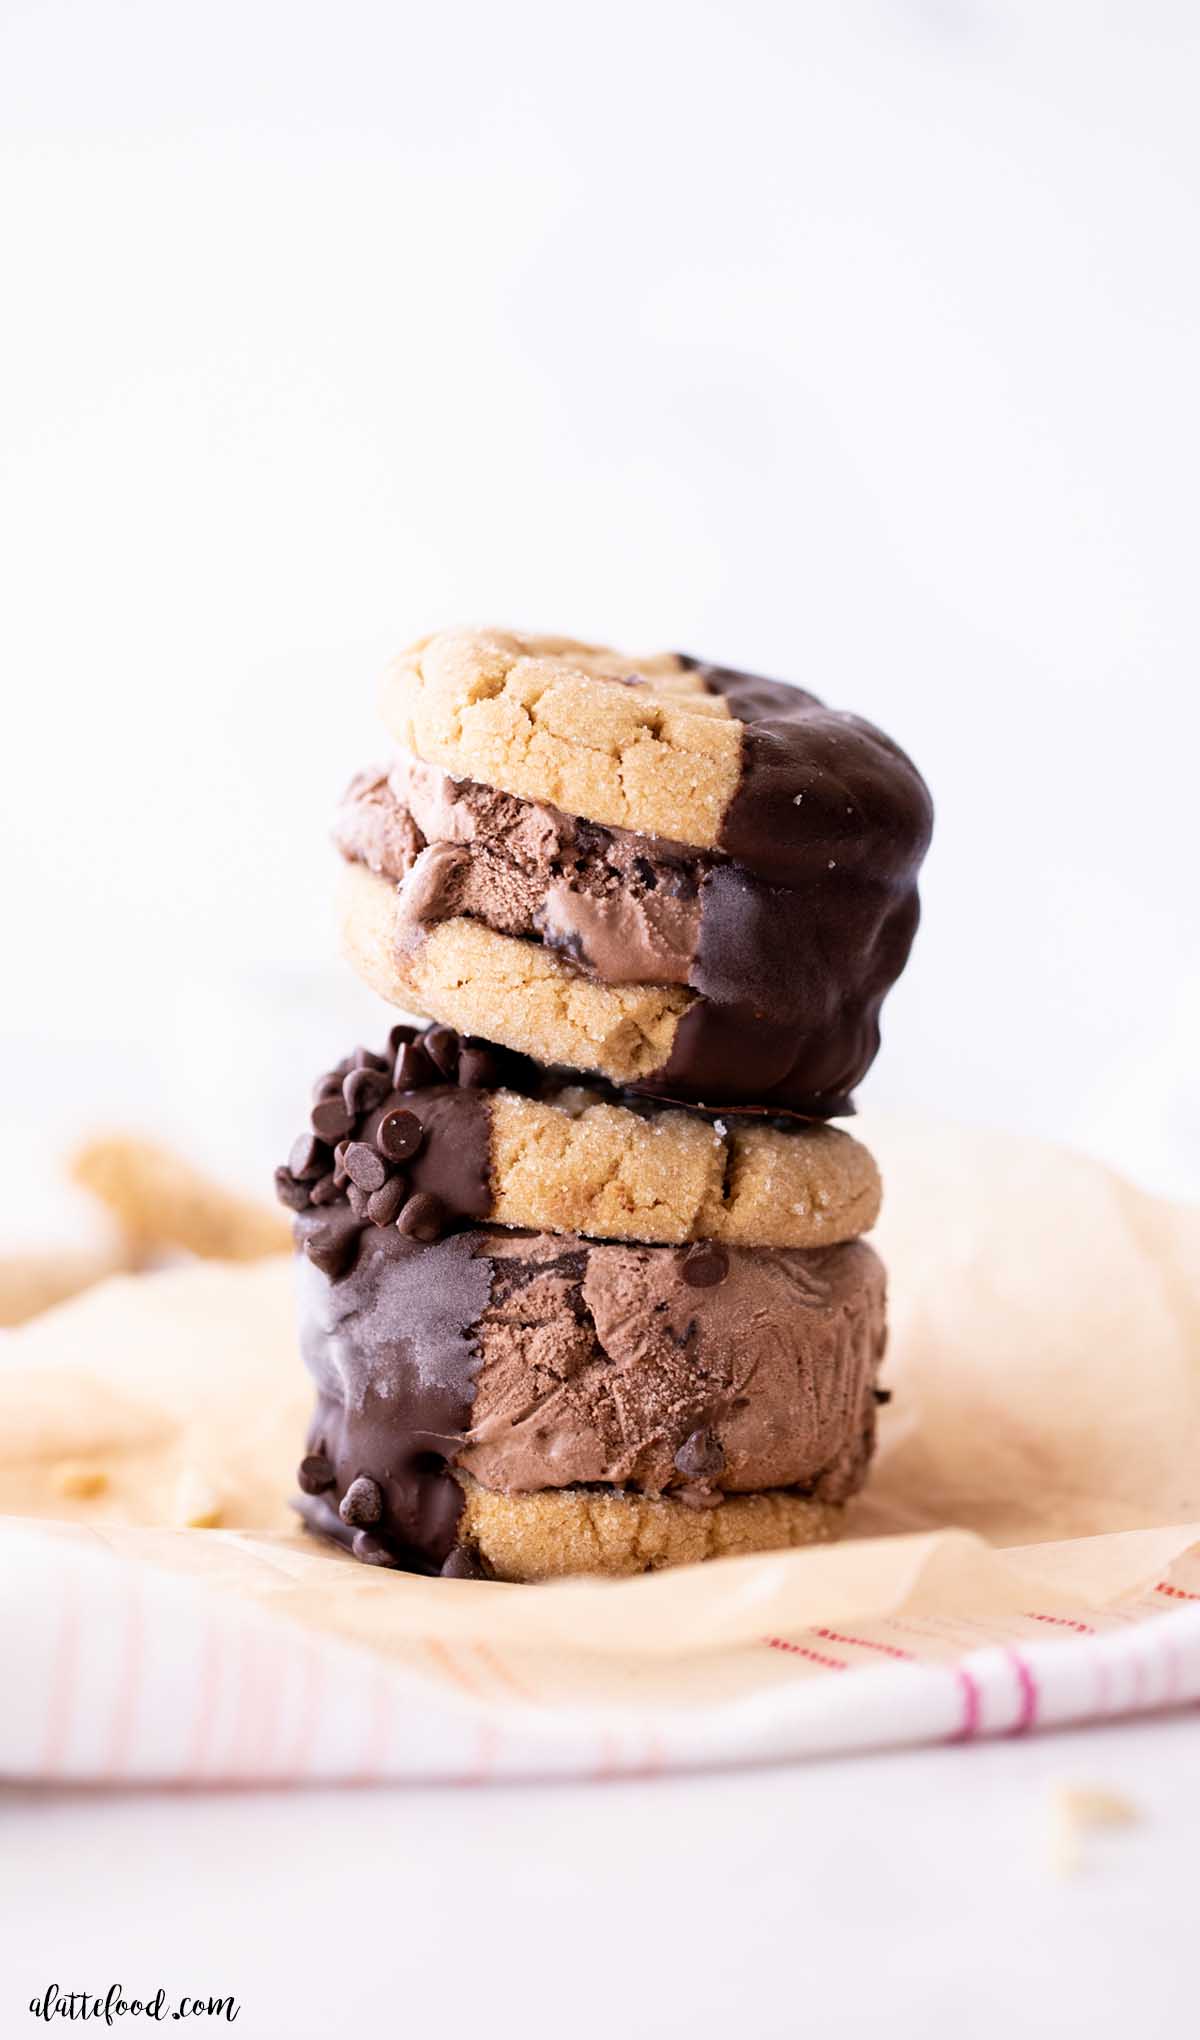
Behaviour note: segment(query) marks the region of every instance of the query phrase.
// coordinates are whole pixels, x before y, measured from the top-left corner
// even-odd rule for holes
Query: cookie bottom
[[[447,1575],[525,1584],[572,1577],[624,1577],[727,1556],[747,1555],[835,1541],[840,1536],[845,1507],[782,1489],[728,1496],[715,1508],[694,1508],[678,1500],[614,1488],[571,1488],[508,1495],[487,1490],[460,1471],[458,1478],[464,1497],[457,1545],[441,1570]],[[356,1557],[390,1569],[406,1570],[403,1560],[367,1533],[355,1534],[325,1497],[301,1494],[293,1505],[311,1533],[352,1551]]]
[[[529,1583],[580,1575],[627,1576],[725,1556],[742,1555],[834,1541],[840,1534],[844,1508],[783,1490],[728,1496],[718,1507],[697,1509],[677,1500],[626,1491],[579,1488],[507,1495],[488,1490],[460,1474],[466,1498],[459,1533],[462,1544],[476,1549],[485,1570],[498,1580]]]
[[[339,910],[344,955],[361,980],[390,1004],[525,1055],[542,1064],[595,1073],[620,1086],[651,1077],[668,1063],[680,1018],[695,1002],[694,995],[680,985],[610,985],[591,979],[544,945],[499,933],[461,915],[435,924],[413,941],[403,928],[400,895],[394,884],[359,864],[349,863],[342,873]]]

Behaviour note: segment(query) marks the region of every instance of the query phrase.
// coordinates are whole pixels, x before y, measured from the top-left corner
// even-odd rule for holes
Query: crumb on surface
[[[105,1491],[108,1486],[108,1474],[102,1467],[80,1461],[64,1461],[54,1468],[51,1478],[55,1492],[66,1499],[92,1499]]]
[[[1050,1818],[1049,1839],[1051,1867],[1060,1875],[1072,1875],[1082,1867],[1084,1836],[1098,1829],[1127,1827],[1136,1823],[1141,1817],[1136,1804],[1124,1795],[1106,1787],[1063,1781],[1052,1787],[1049,1811]]]

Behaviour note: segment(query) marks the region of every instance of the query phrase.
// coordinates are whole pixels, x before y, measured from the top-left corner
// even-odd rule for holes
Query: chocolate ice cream
[[[574,818],[547,804],[526,801],[473,782],[456,782],[438,769],[411,759],[398,759],[389,771],[360,774],[347,791],[335,835],[343,854],[403,885],[404,922],[415,938],[423,926],[464,913],[505,934],[544,940],[605,982],[688,982],[698,940],[701,883],[715,860],[704,853]]]
[[[864,1480],[874,1432],[874,1380],[884,1345],[884,1275],[875,1253],[861,1242],[820,1250],[631,1247],[479,1228],[425,1246],[388,1228],[364,1233],[354,1266],[334,1281],[300,1256],[301,1346],[319,1395],[301,1478],[310,1520],[377,1562],[437,1569],[453,1553],[462,1498],[456,1468],[490,1490],[508,1494],[604,1484],[709,1508],[734,1494],[784,1488],[831,1503],[843,1502]],[[297,1218],[299,1239],[320,1214]]]

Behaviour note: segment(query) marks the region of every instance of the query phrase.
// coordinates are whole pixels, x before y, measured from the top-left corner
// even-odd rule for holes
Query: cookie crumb
[[[176,1487],[172,1514],[174,1522],[180,1527],[195,1528],[214,1528],[220,1526],[222,1513],[221,1499],[212,1485],[199,1471],[193,1468],[184,1468],[180,1475]]]
[[[1133,1826],[1141,1817],[1138,1808],[1130,1799],[1105,1787],[1059,1783],[1051,1792],[1049,1842],[1051,1867],[1062,1877],[1078,1873],[1083,1861],[1083,1837],[1095,1829]]]
[[[93,1499],[108,1488],[108,1474],[103,1468],[76,1461],[64,1461],[53,1470],[52,1481],[56,1493],[67,1499]]]

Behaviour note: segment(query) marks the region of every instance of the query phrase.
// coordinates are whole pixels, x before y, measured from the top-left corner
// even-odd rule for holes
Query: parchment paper
[[[782,1686],[849,1669],[879,1693],[889,1668],[965,1662],[963,1652],[995,1644],[1067,1647],[1200,1602],[1200,1212],[1151,1199],[1096,1164],[1031,1141],[952,1129],[878,1124],[863,1129],[884,1170],[887,1202],[876,1240],[890,1268],[892,1333],[880,1453],[867,1495],[853,1505],[842,1545],[697,1567],[630,1582],[573,1582],[538,1588],[422,1580],[363,1567],[301,1535],[287,1506],[310,1398],[296,1354],[288,1260],[117,1278],[6,1338],[0,1370],[0,1511],[0,1564],[51,1580],[70,1554],[100,1551],[123,1578],[139,1575],[156,1609],[164,1579],[232,1610],[253,1603],[302,1626],[310,1642],[352,1644],[359,1656],[463,1693],[467,1652],[480,1705],[547,1710],[637,1706],[717,1713],[729,1699],[783,1706]],[[966,1728],[987,1726],[987,1685],[967,1670],[966,1705]],[[1190,1691],[1176,1651],[1160,1700]],[[91,1472],[104,1475],[102,1492],[72,1494]],[[703,1736],[682,1760],[705,1761]]]

